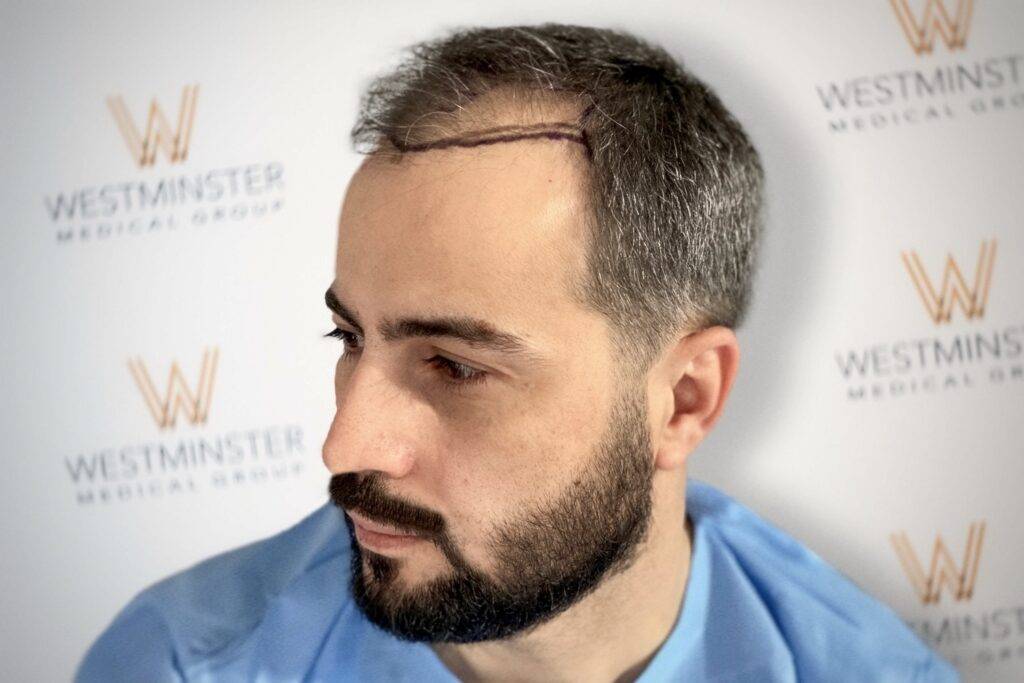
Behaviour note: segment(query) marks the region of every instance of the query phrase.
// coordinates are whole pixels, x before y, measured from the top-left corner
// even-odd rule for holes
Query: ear
[[[664,354],[651,377],[652,434],[657,468],[667,470],[682,467],[691,453],[715,424],[721,412],[738,370],[739,360],[739,347],[737,338],[731,328],[715,326],[682,337]]]

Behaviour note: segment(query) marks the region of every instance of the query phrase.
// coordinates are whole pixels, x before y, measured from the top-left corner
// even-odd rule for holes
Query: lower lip
[[[386,534],[367,530],[355,523],[355,533],[358,541],[361,545],[374,550],[395,550],[407,548],[423,541],[424,539],[418,536],[412,535],[398,535]]]

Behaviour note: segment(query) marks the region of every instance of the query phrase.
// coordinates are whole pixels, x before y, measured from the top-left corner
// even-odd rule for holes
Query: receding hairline
[[[590,158],[590,146],[584,123],[594,104],[579,94],[539,89],[522,84],[502,84],[489,89],[451,111],[438,111],[423,115],[400,130],[378,138],[370,156],[401,157],[405,154],[460,147],[465,148],[530,140],[566,141],[579,144]]]

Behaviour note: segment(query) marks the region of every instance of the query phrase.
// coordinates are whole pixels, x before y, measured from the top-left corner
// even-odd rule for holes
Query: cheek
[[[580,469],[589,459],[594,444],[591,435],[596,427],[586,415],[563,412],[545,419],[535,411],[498,422],[491,420],[450,438],[445,459],[449,465],[437,483],[444,497],[453,536],[466,558],[477,567],[492,569],[491,537],[496,528],[548,503],[563,493],[577,477]]]

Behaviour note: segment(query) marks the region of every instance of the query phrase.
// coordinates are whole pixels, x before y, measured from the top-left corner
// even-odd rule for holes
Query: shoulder
[[[318,568],[327,565],[348,565],[349,537],[338,509],[328,502],[289,528],[274,535],[213,556],[148,586],[122,608],[85,654],[74,677],[77,682],[135,680],[162,681],[183,681],[192,667],[209,665],[212,659],[231,657],[259,626],[278,600],[317,580]],[[336,610],[345,606],[346,593],[341,591],[331,606]]]
[[[715,584],[732,583],[731,590],[718,590],[718,594],[746,596],[764,616],[772,635],[789,651],[798,680],[845,680],[958,681],[956,670],[925,645],[892,609],[867,593],[849,577],[827,563],[820,556],[737,501],[708,484],[690,478],[687,487],[687,510],[697,530],[695,543],[703,542],[709,546],[702,551],[712,557],[710,583],[712,587],[710,618],[731,606],[714,604]]]

